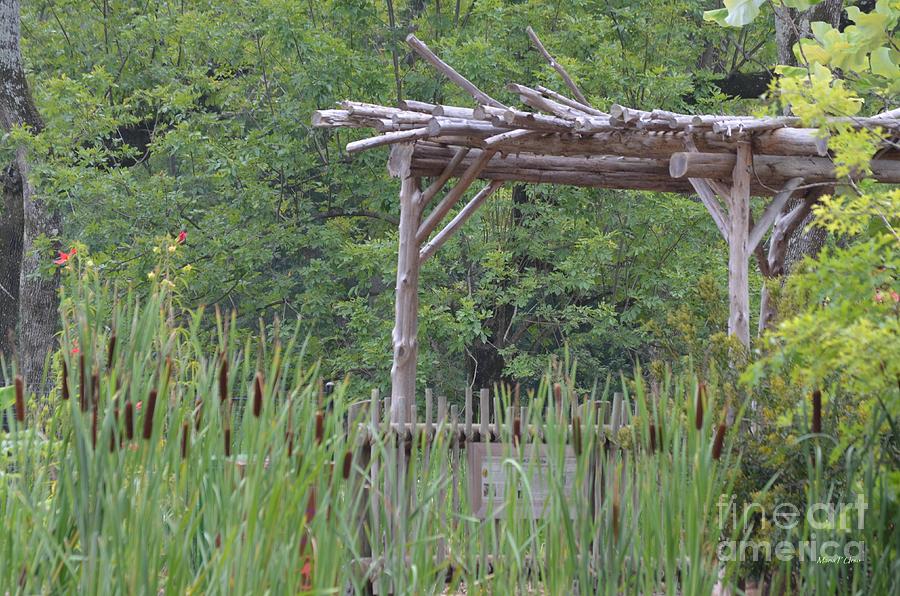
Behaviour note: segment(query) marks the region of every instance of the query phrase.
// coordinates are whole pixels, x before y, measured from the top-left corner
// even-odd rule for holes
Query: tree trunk
[[[18,317],[20,273],[21,268],[23,223],[21,184],[18,169],[12,164],[4,170],[1,178],[3,203],[0,207],[0,352],[9,363],[13,356],[15,348],[14,339]],[[3,378],[3,371],[0,369],[0,386],[10,384],[11,380]]]
[[[775,39],[778,50],[778,63],[797,67],[798,62],[793,49],[801,37],[812,37],[810,23],[821,20],[836,28],[840,25],[843,8],[843,0],[826,0],[807,10],[803,11],[779,6],[775,8]],[[779,277],[789,274],[794,265],[807,256],[815,257],[825,244],[825,229],[817,227],[810,227],[814,216],[806,209],[806,215],[800,224],[795,223],[786,238],[782,237],[776,239],[774,231],[770,243],[775,242],[779,243],[773,259],[771,247],[769,262],[769,277]],[[760,309],[760,334],[777,316],[774,305],[770,303],[770,297],[767,289],[763,286]],[[788,202],[782,211],[783,217],[805,202],[809,203],[809,198],[800,197]]]
[[[42,391],[39,385],[45,360],[53,348],[58,315],[58,273],[42,275],[40,266],[46,255],[38,254],[35,249],[36,241],[43,237],[53,239],[59,235],[59,215],[38,196],[29,178],[30,167],[26,147],[16,149],[14,161],[9,167],[4,190],[4,203],[13,204],[18,199],[19,208],[12,207],[2,222],[14,236],[11,240],[5,238],[2,248],[11,252],[2,254],[3,262],[15,261],[1,270],[3,275],[10,276],[19,263],[19,291],[18,318],[19,338],[17,349],[19,368],[30,391]],[[16,126],[26,126],[35,134],[41,131],[43,124],[33,102],[26,81],[20,46],[20,6],[18,0],[0,0],[0,124],[5,132]],[[6,297],[8,309],[0,310],[0,328],[10,329],[16,326],[10,306],[16,302],[16,293],[10,292]],[[16,217],[21,217],[21,225],[16,223]]]

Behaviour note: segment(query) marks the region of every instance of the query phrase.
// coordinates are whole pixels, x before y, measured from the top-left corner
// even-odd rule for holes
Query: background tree
[[[20,368],[29,387],[34,389],[39,381],[46,356],[53,350],[57,325],[58,279],[56,272],[47,273],[47,242],[59,236],[59,216],[55,209],[50,208],[37,192],[30,177],[32,166],[27,142],[21,139],[11,145],[10,164],[6,167],[3,178],[3,210],[0,214],[0,248],[3,252],[0,262],[0,340],[0,352],[10,355],[15,349]],[[28,88],[20,47],[20,8],[18,0],[1,0],[0,6],[0,123],[7,134],[23,128],[34,134],[40,133],[43,125]],[[18,322],[19,346],[13,346],[10,337]]]

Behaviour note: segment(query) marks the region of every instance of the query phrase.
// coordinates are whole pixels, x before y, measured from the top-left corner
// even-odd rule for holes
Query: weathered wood
[[[404,415],[409,403],[415,400],[415,384],[418,344],[417,336],[418,316],[419,242],[416,241],[416,233],[421,219],[420,186],[420,178],[407,175],[401,178],[400,204],[401,210],[399,227],[398,260],[395,306],[395,324],[392,336],[393,340],[393,363],[391,371],[392,388],[391,393],[392,398],[391,421],[406,419]]]
[[[698,178],[689,178],[690,183],[696,191],[703,204],[707,209],[711,216],[720,233],[727,243],[729,240],[729,225],[726,219],[726,216],[716,196],[706,180]]]
[[[429,258],[470,218],[491,194],[493,194],[504,182],[493,180],[473,197],[447,225],[422,247],[419,254],[420,264],[425,262]]]
[[[792,195],[795,189],[803,182],[803,178],[796,177],[788,181],[782,189],[773,198],[767,206],[757,222],[753,226],[750,232],[747,248],[749,252],[754,252],[768,230],[772,225]]]
[[[812,157],[754,155],[753,163],[753,176],[763,180],[789,180],[793,178],[803,178],[807,183],[832,182],[837,180],[834,161],[828,158]],[[689,177],[726,179],[730,178],[736,159],[734,155],[723,153],[707,153],[679,152],[672,154],[669,164],[669,172],[673,178]],[[872,178],[882,183],[900,183],[900,161],[896,160],[875,159],[871,161]]]
[[[351,154],[386,145],[413,141],[428,138],[431,134],[428,127],[409,130],[391,132],[375,137],[368,138],[348,143],[346,147],[347,152]]]
[[[422,205],[426,205],[444,186],[448,180],[452,177],[455,170],[470,151],[468,148],[462,147],[457,150],[450,161],[437,179],[430,184],[422,194],[420,200]]]
[[[561,77],[565,83],[573,93],[578,101],[588,106],[589,102],[562,65],[558,63],[546,49],[530,25],[526,30],[527,34],[535,47],[541,54],[549,64]]]
[[[482,104],[491,105],[497,107],[506,107],[499,102],[495,100],[478,88],[432,52],[427,46],[412,34],[407,36],[406,41],[409,46],[445,76],[472,96],[477,101]]]
[[[749,142],[738,143],[737,156],[732,175],[733,180],[728,210],[730,223],[729,238],[729,318],[728,329],[730,334],[735,336],[746,349],[750,346],[749,324],[749,257],[748,244],[750,209],[750,183],[752,163],[752,150]]]
[[[573,120],[573,121],[585,116],[584,112],[548,98],[536,90],[526,86],[512,83],[506,86],[509,91],[517,93],[523,103],[535,109],[540,110],[564,119]]]
[[[538,85],[534,88],[542,94],[551,99],[557,102],[570,107],[576,110],[584,112],[585,114],[608,118],[608,114],[591,106],[574,100],[551,89]]]
[[[421,245],[430,235],[440,222],[462,197],[471,184],[481,173],[496,152],[489,150],[480,152],[471,162],[462,173],[457,183],[428,215],[418,228],[415,237],[416,245]]]
[[[484,139],[483,143],[485,148],[491,148],[498,147],[505,143],[528,136],[532,136],[541,134],[540,132],[532,130],[522,129],[517,129],[505,132]]]

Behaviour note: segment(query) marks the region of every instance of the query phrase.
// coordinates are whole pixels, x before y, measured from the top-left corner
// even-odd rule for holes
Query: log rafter
[[[606,113],[592,106],[562,66],[551,57],[532,29],[527,30],[532,42],[574,95],[574,99],[548,88],[510,83],[505,90],[520,100],[524,107],[506,106],[474,85],[411,34],[406,42],[420,56],[474,99],[475,107],[452,106],[405,99],[396,107],[349,101],[342,102],[339,109],[316,110],[311,121],[316,128],[373,128],[379,135],[349,142],[349,154],[389,145],[393,147],[387,169],[402,181],[392,396],[395,400],[393,418],[400,419],[415,393],[417,283],[419,267],[443,245],[505,181],[539,183],[697,194],[729,247],[729,331],[749,347],[748,262],[755,255],[765,275],[781,276],[786,235],[806,217],[817,197],[839,183],[827,146],[817,129],[805,128],[799,118],[688,114],[612,105]],[[867,175],[878,182],[900,183],[900,111],[893,109],[872,117],[834,119],[852,127],[882,131],[883,141]],[[479,178],[489,181],[429,242],[429,238]],[[750,196],[772,196],[757,222],[753,222],[750,211]],[[459,179],[427,216],[425,208],[452,178]],[[786,208],[792,195],[806,189],[804,199],[790,211]],[[423,192],[421,178],[435,179]],[[767,252],[762,241],[771,228]],[[765,327],[767,316],[761,314],[759,328]]]

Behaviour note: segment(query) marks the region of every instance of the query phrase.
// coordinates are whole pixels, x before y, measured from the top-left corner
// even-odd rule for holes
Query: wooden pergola
[[[563,67],[554,61],[530,27],[527,32],[536,48],[559,73],[575,99],[544,87],[508,86],[530,110],[504,105],[473,85],[411,34],[406,40],[413,50],[473,97],[478,106],[471,108],[402,100],[397,108],[345,100],[339,109],[318,110],[313,117],[313,126],[372,128],[381,134],[347,144],[348,154],[388,145],[392,146],[387,170],[401,181],[398,260],[392,373],[392,421],[409,420],[409,409],[414,400],[417,362],[418,292],[420,268],[506,181],[697,194],[729,247],[729,331],[745,346],[750,346],[749,259],[754,254],[764,276],[782,274],[788,238],[809,213],[814,202],[838,182],[826,142],[817,129],[803,128],[798,118],[678,114],[661,110],[646,111],[614,105],[606,113],[591,106]],[[879,128],[887,141],[871,164],[871,176],[882,183],[900,183],[900,157],[895,140],[900,132],[900,109],[873,117],[845,119],[851,127]],[[437,230],[475,181],[488,181],[443,227]],[[751,217],[750,196],[771,197],[756,222]],[[764,294],[759,328],[763,328],[771,316]],[[455,177],[456,183],[429,209],[447,183]],[[767,251],[762,243],[771,228]],[[422,187],[422,178],[432,179],[428,187]]]

